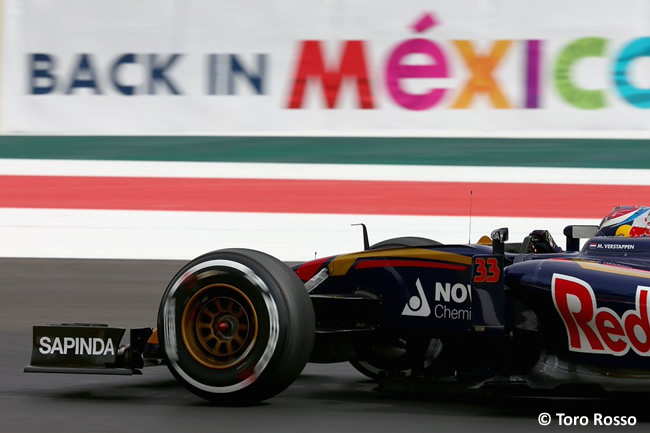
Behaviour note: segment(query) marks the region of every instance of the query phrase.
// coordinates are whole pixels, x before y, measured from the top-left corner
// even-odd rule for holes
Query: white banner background
[[[95,2],[72,0],[5,0],[3,74],[3,131],[10,133],[102,134],[180,134],[421,135],[616,136],[650,136],[649,112],[628,102],[618,93],[613,70],[621,50],[635,39],[650,36],[650,5],[646,0],[498,1],[388,0],[320,1],[282,0],[271,2],[256,0],[154,0]],[[323,40],[326,65],[334,69],[341,59],[341,40],[364,40],[375,109],[359,110],[354,80],[347,80],[341,88],[336,109],[327,109],[318,82],[309,83],[302,109],[287,109],[301,43],[305,40]],[[415,37],[430,39],[442,49],[449,66],[449,79],[401,79],[400,86],[414,94],[445,86],[448,90],[438,106],[423,111],[406,110],[395,102],[387,90],[385,72],[388,58],[398,44]],[[513,109],[495,109],[486,94],[477,94],[466,109],[452,109],[471,73],[452,40],[469,40],[477,53],[489,53],[494,41],[504,39],[514,41],[492,74]],[[591,110],[574,107],[561,97],[553,80],[558,55],[570,42],[585,37],[605,38],[604,56],[582,58],[571,70],[571,81],[579,88],[602,90],[605,108]],[[235,54],[247,70],[256,71],[255,55],[266,54],[265,90],[260,96],[242,76],[235,79],[235,95],[208,95],[208,54]],[[124,65],[118,73],[120,83],[137,86],[137,92],[147,91],[147,68],[139,63],[149,54],[159,54],[159,64],[174,53],[182,55],[165,74],[183,94],[173,95],[159,80],[156,94],[121,95],[110,82],[111,63],[125,53],[138,54],[138,64]],[[526,83],[525,40],[542,40],[539,109],[523,109]],[[53,93],[30,95],[30,55],[37,53],[49,54],[56,62],[51,71],[59,83]],[[84,87],[65,94],[74,76],[75,62],[83,52],[89,55],[102,95]],[[641,56],[630,63],[628,77],[637,89],[650,89],[650,59]],[[438,25],[417,35],[411,27],[425,13],[432,13]],[[425,55],[410,55],[407,64],[432,63]],[[218,69],[219,80],[226,80],[225,70]],[[228,82],[218,81],[223,90]]]

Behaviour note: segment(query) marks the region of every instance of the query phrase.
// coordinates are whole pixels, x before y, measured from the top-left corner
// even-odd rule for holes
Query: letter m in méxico
[[[364,109],[374,109],[373,98],[370,85],[363,41],[344,41],[343,48],[338,67],[327,67],[323,54],[321,41],[302,41],[288,107],[294,109],[302,108],[305,91],[309,80],[320,80],[327,108],[335,108],[340,90],[344,80],[349,79],[355,80],[357,90],[359,106]]]

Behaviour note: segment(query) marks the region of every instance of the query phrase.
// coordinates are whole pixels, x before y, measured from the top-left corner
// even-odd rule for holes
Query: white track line
[[[509,167],[437,166],[314,164],[236,163],[124,161],[52,160],[0,159],[0,175],[35,176],[95,176],[118,177],[183,178],[276,179],[303,180],[418,181],[435,182],[475,182],[622,185],[650,185],[650,170],[640,169],[631,170],[619,169]]]
[[[286,261],[302,261],[314,258],[362,249],[362,237],[360,228],[349,224],[363,222],[367,224],[371,242],[375,243],[388,238],[403,236],[419,236],[431,238],[446,243],[459,243],[476,242],[479,237],[498,227],[509,226],[511,241],[521,241],[532,229],[550,229],[560,246],[564,244],[562,230],[568,224],[597,224],[598,221],[588,220],[476,217],[471,221],[472,231],[470,236],[468,217],[293,214],[174,212],[25,209],[0,209],[0,257],[98,258],[139,259],[190,259],[211,250],[230,247],[245,247],[264,251]]]

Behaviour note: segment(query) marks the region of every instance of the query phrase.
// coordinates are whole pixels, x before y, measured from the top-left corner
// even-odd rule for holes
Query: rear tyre
[[[291,269],[273,257],[257,251],[242,249],[229,249],[211,252],[191,261],[179,271],[169,284],[162,298],[158,316],[158,329],[164,359],[174,377],[188,389],[200,397],[222,405],[250,405],[272,397],[287,388],[302,371],[312,351],[315,329],[314,314],[310,299],[302,283]]]
[[[351,365],[358,371],[368,377],[376,380],[388,377],[409,377],[414,373],[413,368],[414,363],[423,368],[428,367],[439,354],[442,349],[442,341],[435,339],[416,343],[413,339],[409,339],[392,336],[373,344],[365,344],[356,348],[359,358],[355,361],[351,361]],[[441,245],[441,243],[427,238],[419,237],[401,237],[384,240],[371,246],[370,250],[409,247],[419,247],[431,245]]]
[[[430,245],[441,245],[441,243],[427,238],[419,237],[399,237],[385,240],[370,246],[371,250],[377,249],[388,248],[411,247],[420,247]]]

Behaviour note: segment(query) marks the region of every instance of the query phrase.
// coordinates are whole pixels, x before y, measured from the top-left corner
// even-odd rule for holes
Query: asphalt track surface
[[[50,432],[72,433],[109,432],[339,432],[462,432],[602,431],[650,431],[649,395],[631,395],[606,398],[542,398],[492,397],[440,394],[408,395],[377,392],[375,385],[347,365],[308,365],[300,378],[282,394],[258,406],[241,408],[215,407],[192,395],[177,384],[165,367],[146,368],[142,376],[122,377],[104,376],[24,374],[22,370],[28,362],[31,350],[31,325],[70,322],[90,322],[132,327],[154,325],[160,294],[182,263],[169,261],[73,260],[31,259],[0,259],[0,345],[0,433],[27,433]],[[636,417],[637,425],[633,427],[592,427],[594,413]],[[555,413],[589,416],[589,426],[559,426]],[[543,411],[553,415],[552,425],[545,427],[538,425],[538,416]]]

